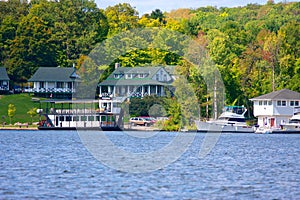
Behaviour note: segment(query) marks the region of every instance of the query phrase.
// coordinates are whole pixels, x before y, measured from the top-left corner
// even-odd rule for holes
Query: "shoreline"
[[[36,127],[21,127],[15,126],[17,127],[9,126],[3,126],[5,127],[1,126],[0,128],[0,132],[2,130],[38,130],[38,128]]]

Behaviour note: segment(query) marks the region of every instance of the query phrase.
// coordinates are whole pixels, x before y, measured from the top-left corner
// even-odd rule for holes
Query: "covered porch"
[[[100,89],[99,93],[104,96],[108,96],[111,95],[114,97],[139,97],[141,98],[145,96],[152,95],[161,96],[165,96],[166,94],[167,86],[163,85],[144,85],[138,86],[128,85],[126,86],[122,85],[118,85],[116,86],[101,86],[99,87]]]

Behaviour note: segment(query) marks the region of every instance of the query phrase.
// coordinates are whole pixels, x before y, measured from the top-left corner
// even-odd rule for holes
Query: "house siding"
[[[294,108],[299,105],[300,101],[300,94],[296,92],[285,89],[278,91],[264,95],[263,96],[252,99],[254,108],[253,111],[254,116],[258,118],[258,126],[278,127],[283,123],[287,122],[293,116]],[[283,96],[287,96],[287,98],[283,98]],[[275,97],[280,95],[280,98]],[[266,97],[271,97],[269,98],[264,98]],[[293,103],[290,102],[292,101]]]

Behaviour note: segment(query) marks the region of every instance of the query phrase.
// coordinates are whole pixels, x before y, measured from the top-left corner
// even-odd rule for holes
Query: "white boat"
[[[281,124],[281,129],[279,130],[274,130],[270,133],[279,133],[296,134],[300,134],[300,107],[295,107],[294,110],[293,115],[290,119],[288,123],[285,123]]]
[[[221,132],[240,133],[254,133],[254,127],[250,126],[247,125],[244,116],[247,111],[247,109],[243,106],[226,106],[224,109],[223,113],[221,114],[217,120],[207,121],[195,121],[197,127],[197,131],[200,132]]]
[[[43,130],[65,130],[88,129],[93,129],[107,131],[115,131],[123,129],[123,114],[121,108],[115,106],[115,102],[111,99],[107,98],[101,98],[98,100],[51,100],[53,99],[42,101],[41,103],[47,104],[46,109],[38,109],[38,113],[40,114],[42,119],[39,123],[38,129]]]

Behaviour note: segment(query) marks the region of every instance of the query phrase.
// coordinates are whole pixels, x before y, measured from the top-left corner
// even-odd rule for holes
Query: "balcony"
[[[32,93],[50,93],[48,94],[55,93],[75,93],[75,89],[67,88],[29,88],[25,90],[25,92]]]

